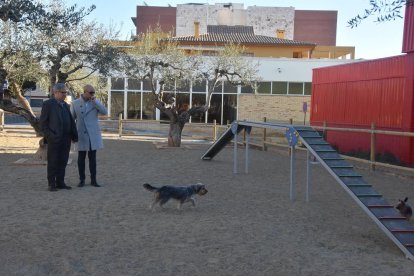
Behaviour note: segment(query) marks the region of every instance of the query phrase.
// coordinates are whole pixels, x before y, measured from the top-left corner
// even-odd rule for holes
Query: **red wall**
[[[336,46],[337,17],[337,11],[303,10],[295,10],[294,21],[294,40],[305,41],[315,43],[319,45],[330,46]]]
[[[137,6],[137,14],[136,19],[137,35],[140,33],[144,33],[148,31],[148,28],[151,28],[153,30],[157,27],[157,23],[163,32],[171,32],[173,36],[175,36],[176,16],[176,7],[167,7],[145,6]]]
[[[412,117],[414,115],[413,108],[413,99],[414,83],[408,79],[414,75],[414,61],[411,54],[392,57],[343,65],[321,68],[313,70],[313,82],[311,104],[311,115],[310,119],[312,125],[322,125],[325,120],[328,126],[337,127],[371,128],[371,123],[375,123],[377,129],[400,131],[410,131],[414,129]],[[405,163],[414,165],[414,158],[413,154],[414,139],[383,135],[378,135],[376,149],[378,153],[390,152],[396,156]],[[354,150],[370,151],[370,134],[365,134],[328,131],[328,142],[335,145],[343,152]]]

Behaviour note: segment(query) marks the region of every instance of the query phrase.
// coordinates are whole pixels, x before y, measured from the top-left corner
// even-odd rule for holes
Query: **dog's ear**
[[[404,202],[407,202],[408,198],[407,196],[404,200]]]

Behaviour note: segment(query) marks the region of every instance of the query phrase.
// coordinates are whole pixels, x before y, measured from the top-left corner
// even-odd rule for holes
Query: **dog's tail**
[[[158,188],[154,187],[147,183],[143,184],[143,187],[148,190],[152,192],[154,192],[158,190]]]

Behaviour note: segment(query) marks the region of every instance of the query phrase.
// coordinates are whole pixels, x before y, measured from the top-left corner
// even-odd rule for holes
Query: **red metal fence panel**
[[[407,55],[392,57],[343,65],[313,69],[311,108],[311,115],[310,120],[312,125],[322,125],[325,121],[328,126],[335,127],[362,128],[370,128],[373,122],[377,129],[403,131],[404,122],[413,112],[412,102],[408,114],[407,105],[404,92],[407,84],[406,66]],[[413,151],[414,139],[410,138],[378,135],[376,150],[380,153],[390,152],[405,163],[414,165],[414,158],[411,153]],[[335,132],[330,131],[328,135],[328,141],[337,146],[341,152],[357,151],[370,151],[370,134]]]

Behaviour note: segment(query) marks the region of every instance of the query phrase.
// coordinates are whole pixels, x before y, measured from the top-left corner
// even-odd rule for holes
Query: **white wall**
[[[320,67],[332,66],[342,64],[358,61],[359,60],[348,60],[316,59],[304,59],[282,58],[252,58],[255,62],[259,61],[259,74],[263,82],[264,81],[287,81],[310,82],[312,81],[312,69]]]

